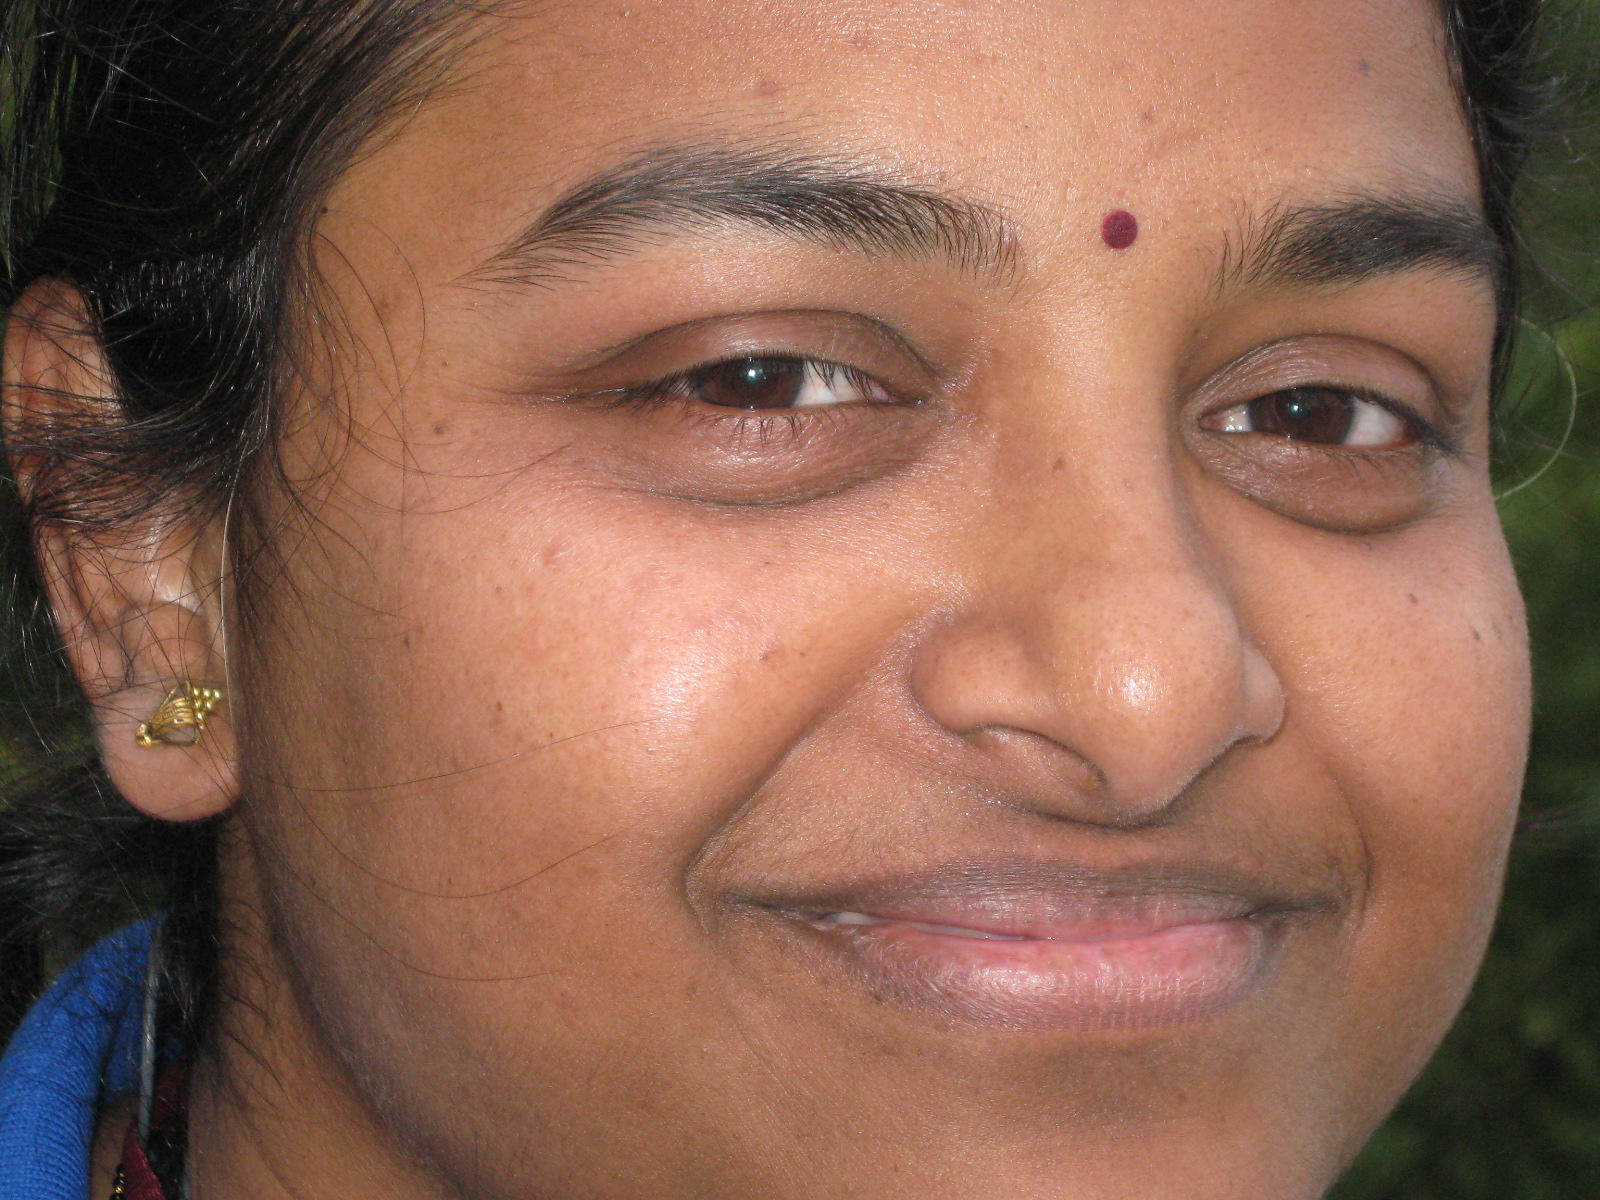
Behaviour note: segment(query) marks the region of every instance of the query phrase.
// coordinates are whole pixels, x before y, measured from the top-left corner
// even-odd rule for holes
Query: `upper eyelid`
[[[1213,372],[1199,386],[1201,392],[1219,390],[1239,382],[1247,383],[1263,373],[1283,380],[1274,383],[1274,390],[1294,386],[1332,386],[1384,394],[1384,390],[1350,377],[1355,374],[1370,373],[1375,356],[1393,363],[1401,363],[1423,381],[1432,394],[1443,399],[1446,391],[1433,371],[1414,355],[1396,347],[1364,337],[1351,337],[1337,333],[1287,336],[1256,345]]]
[[[736,334],[741,326],[754,326],[757,330],[750,349],[727,352],[722,361],[738,357],[781,356],[825,359],[828,355],[775,345],[778,337],[770,332],[765,336],[766,346],[757,346],[764,340],[760,330],[767,322],[776,325],[786,320],[831,323],[834,332],[857,331],[897,352],[931,380],[941,379],[945,373],[935,361],[902,332],[881,318],[852,311],[824,309],[780,309],[770,311],[733,313],[703,317],[654,330],[597,351],[570,365],[568,371],[574,374],[615,363],[656,343],[664,343],[675,337],[691,337],[702,330],[732,325]],[[718,360],[708,359],[704,366]]]
[[[1231,405],[1216,403],[1225,396],[1235,403],[1293,387],[1327,387],[1348,391],[1386,405],[1430,434],[1443,446],[1456,449],[1468,438],[1476,403],[1470,395],[1452,389],[1428,363],[1416,355],[1389,342],[1360,335],[1322,333],[1282,337],[1251,348],[1209,375],[1190,394],[1209,412]],[[1410,382],[1410,386],[1375,384],[1369,381],[1374,371]],[[1419,393],[1416,401],[1404,398],[1414,387]]]

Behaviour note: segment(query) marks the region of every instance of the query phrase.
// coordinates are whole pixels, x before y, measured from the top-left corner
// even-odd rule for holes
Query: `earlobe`
[[[158,682],[136,684],[102,696],[94,702],[97,739],[102,763],[119,792],[133,805],[151,817],[180,822],[214,816],[230,808],[238,794],[233,732],[223,689],[182,678],[169,688]]]
[[[154,749],[166,745],[194,745],[204,732],[208,720],[224,696],[220,689],[201,686],[185,680],[170,690],[149,721],[141,723],[135,734],[135,741],[141,748]]]
[[[237,794],[233,731],[221,693],[223,675],[220,602],[222,555],[209,524],[152,491],[144,479],[118,480],[102,464],[118,460],[116,454],[84,455],[84,446],[114,447],[124,418],[112,378],[83,298],[70,284],[46,279],[29,288],[14,306],[5,336],[3,406],[6,448],[30,523],[45,591],[70,662],[91,704],[101,760],[113,783],[128,801],[151,817],[179,821],[212,816],[228,808]]]

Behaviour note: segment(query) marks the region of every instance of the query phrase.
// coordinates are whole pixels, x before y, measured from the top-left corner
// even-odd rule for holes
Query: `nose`
[[[1204,771],[1235,746],[1268,740],[1283,721],[1284,693],[1272,665],[1245,628],[1225,575],[1188,517],[1177,486],[1120,490],[1111,502],[1034,507],[1024,523],[971,536],[967,602],[926,634],[913,663],[912,685],[920,706],[938,723],[1002,765],[1028,806],[1074,821],[1125,827],[1160,820]]]

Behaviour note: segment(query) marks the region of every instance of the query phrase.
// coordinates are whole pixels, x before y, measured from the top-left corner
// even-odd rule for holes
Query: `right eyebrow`
[[[1464,199],[1417,194],[1357,196],[1318,204],[1280,206],[1227,240],[1219,273],[1219,284],[1337,287],[1409,271],[1427,270],[1485,280],[1502,300],[1508,292],[1510,264],[1504,247],[1481,213]]]
[[[966,273],[1001,280],[1014,275],[1018,265],[1017,240],[1008,222],[996,210],[970,199],[900,182],[866,165],[815,156],[789,146],[756,144],[704,145],[655,146],[589,178],[551,206],[466,277],[484,282],[518,282],[546,286],[564,281],[573,272],[637,250],[662,234],[741,225],[868,256],[942,261]]]

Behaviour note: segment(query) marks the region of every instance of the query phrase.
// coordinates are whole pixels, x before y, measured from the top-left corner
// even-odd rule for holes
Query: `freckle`
[[[1361,74],[1365,75],[1369,75],[1371,71],[1370,63],[1364,58],[1358,60],[1358,68]]]
[[[1480,632],[1476,627],[1471,630],[1474,640],[1480,642],[1483,640]]]
[[[1142,122],[1147,124],[1153,122],[1155,118],[1155,113],[1154,109],[1146,109],[1141,112],[1140,119]]]
[[[1123,250],[1132,246],[1138,235],[1138,221],[1131,212],[1119,209],[1106,214],[1101,224],[1101,236],[1107,246],[1115,250]]]
[[[447,431],[449,425],[445,422],[439,422],[433,426],[433,432],[435,436],[443,436]]]
[[[503,701],[497,700],[495,703],[495,711],[500,712],[504,712],[504,705]]]
[[[1051,470],[1054,472],[1058,472],[1064,469],[1065,465],[1065,459],[1059,456],[1052,464]]]

